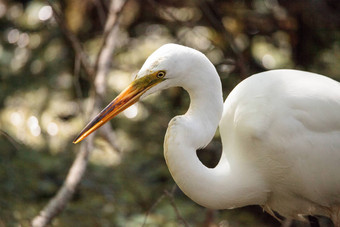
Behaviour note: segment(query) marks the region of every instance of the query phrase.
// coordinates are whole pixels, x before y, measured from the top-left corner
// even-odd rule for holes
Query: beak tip
[[[155,85],[155,83],[150,85],[149,79],[147,80],[136,83],[138,84],[137,86],[135,82],[131,84],[123,91],[106,107],[87,125],[73,141],[73,144],[77,144],[105,123],[121,112],[139,100],[140,96],[144,94],[149,88]]]
[[[76,137],[78,138],[74,139],[72,143],[75,144],[79,143],[82,139],[80,137]]]

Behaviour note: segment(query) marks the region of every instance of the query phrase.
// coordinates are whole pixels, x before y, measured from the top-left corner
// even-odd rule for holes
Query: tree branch
[[[94,82],[97,95],[98,93],[102,97],[106,91],[106,87],[105,78],[110,68],[111,59],[115,48],[115,43],[119,28],[119,21],[120,15],[123,9],[127,2],[127,0],[112,0],[110,6],[109,15],[106,21],[103,37],[103,42],[99,51],[95,65],[96,73],[95,81]]]
[[[185,227],[189,227],[189,225],[181,215],[175,203],[174,198],[174,193],[177,187],[177,185],[174,185],[170,192],[166,190],[165,191],[165,195],[170,199],[170,203],[174,210],[177,218],[180,222],[182,222]]]
[[[86,72],[94,83],[93,87],[95,91],[92,96],[94,100],[95,104],[92,112],[91,117],[96,114],[101,106],[102,98],[106,90],[105,81],[105,77],[109,70],[111,58],[114,50],[117,31],[118,31],[119,20],[119,16],[126,3],[126,0],[111,0],[110,10],[105,27],[103,44],[97,58],[95,67],[90,67],[89,63],[80,43],[76,36],[70,31],[68,29],[62,18],[49,1],[49,3],[53,10],[57,22],[65,35],[71,43],[76,54],[76,58],[80,61]],[[37,216],[33,219],[31,223],[33,227],[43,227],[52,221],[55,216],[62,212],[72,197],[85,173],[90,153],[93,147],[93,143],[94,133],[83,142],[75,159],[62,186],[57,193],[49,202]],[[111,127],[107,126],[105,133],[113,133]],[[116,150],[119,150],[111,137],[110,142]]]
[[[102,107],[102,101],[104,96],[106,92],[106,87],[105,78],[108,73],[110,69],[110,65],[113,54],[116,46],[115,45],[119,29],[119,25],[120,17],[121,13],[126,5],[127,0],[112,0],[110,5],[110,9],[109,14],[107,18],[104,30],[103,38],[103,42],[97,57],[95,68],[97,73],[94,82],[95,92],[98,96],[95,108],[99,111]],[[120,150],[116,143],[114,139],[115,135],[110,124],[107,124],[99,129],[99,133],[104,136],[104,137],[117,152],[120,152]]]
[[[93,135],[85,141],[81,145],[78,153],[75,160],[70,169],[66,179],[56,195],[50,201],[39,214],[39,215],[34,218],[31,223],[33,227],[41,227],[45,226],[66,207],[67,204],[72,197],[84,174],[87,166],[89,154],[92,149],[93,145]]]
[[[15,149],[16,151],[20,151],[19,150],[18,144],[21,144],[17,141],[11,136],[6,132],[4,130],[0,129],[0,134],[2,134],[11,144]]]
[[[150,208],[146,213],[144,219],[142,226],[143,227],[146,225],[146,222],[149,215],[152,209],[153,209],[166,197],[168,197],[170,201],[170,203],[174,210],[178,221],[182,223],[185,227],[189,227],[189,225],[181,215],[174,201],[174,193],[178,185],[174,184],[171,190],[172,191],[164,190],[164,192],[156,201]]]

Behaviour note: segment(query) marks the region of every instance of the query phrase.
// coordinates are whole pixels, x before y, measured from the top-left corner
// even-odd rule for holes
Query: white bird
[[[295,70],[274,70],[256,74],[242,81],[230,94],[223,105],[222,88],[220,78],[214,66],[204,54],[191,48],[175,44],[166,44],[150,55],[138,73],[134,81],[96,117],[87,125],[73,143],[79,142],[103,124],[140,99],[160,90],[176,86],[182,87],[189,93],[191,101],[188,111],[183,115],[174,117],[170,122],[165,136],[164,147],[164,156],[171,174],[177,184],[185,194],[198,204],[213,209],[228,209],[257,204],[274,216],[273,210],[288,218],[300,219],[305,215],[323,215],[331,218],[335,226],[340,227],[340,83],[322,75]],[[199,161],[195,150],[205,147],[212,139],[218,126],[219,126],[223,147],[222,155],[216,168],[208,168]]]

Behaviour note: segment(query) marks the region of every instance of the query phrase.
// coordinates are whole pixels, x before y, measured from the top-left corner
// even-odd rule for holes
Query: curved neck
[[[208,85],[204,79],[199,78],[194,86],[188,87],[184,83],[183,87],[188,91],[191,101],[190,106],[186,114],[181,116],[177,116],[171,120],[165,137],[164,148],[164,155],[171,174],[178,185],[186,195],[199,204],[212,209],[222,209],[242,206],[252,204],[260,204],[264,198],[263,192],[259,193],[256,188],[252,191],[251,186],[256,179],[245,179],[245,173],[241,174],[240,171],[231,168],[224,151],[218,165],[212,169],[205,166],[201,163],[196,154],[196,150],[204,147],[210,142],[214,135],[222,115],[223,107],[222,89],[218,74],[214,70],[213,75],[209,75],[209,82]],[[255,181],[253,185],[258,185]]]

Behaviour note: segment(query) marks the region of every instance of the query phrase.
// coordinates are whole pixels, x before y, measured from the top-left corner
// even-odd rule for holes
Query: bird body
[[[239,160],[234,162],[243,162],[245,166],[251,166],[254,171],[261,176],[266,189],[268,193],[265,201],[262,205],[266,208],[272,209],[287,217],[296,218],[300,215],[316,214],[330,216],[332,212],[339,212],[340,198],[340,113],[340,84],[332,79],[316,74],[294,70],[273,70],[251,76],[239,84],[228,97],[224,105],[224,113],[221,120],[220,129],[223,146],[223,152],[227,154],[229,160]],[[236,144],[229,147],[228,144]]]
[[[175,181],[185,194],[197,203],[212,209],[226,209],[257,204],[273,215],[272,209],[287,217],[298,218],[302,215],[324,215],[332,218],[335,225],[340,226],[340,84],[332,79],[317,74],[294,70],[275,70],[256,74],[242,81],[230,94],[223,105],[221,81],[213,65],[205,55],[193,49],[175,44],[167,44],[155,51],[146,61],[136,77],[135,81],[114,100],[92,121],[88,124],[74,142],[77,143],[100,126],[139,99],[157,91],[175,86],[182,86],[189,94],[191,102],[188,111],[183,115],[177,116],[170,121],[164,143],[164,154],[169,170]],[[205,147],[213,137],[219,124],[223,148],[221,159],[215,168],[208,168],[201,163],[196,154],[196,150]]]

